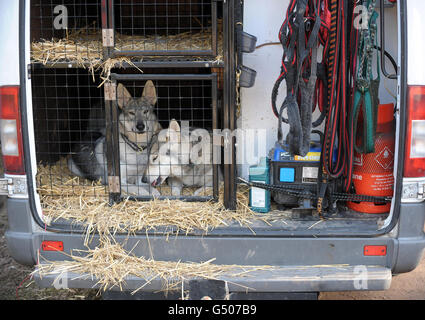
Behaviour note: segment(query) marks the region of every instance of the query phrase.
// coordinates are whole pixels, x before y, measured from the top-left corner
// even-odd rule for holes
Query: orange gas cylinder
[[[393,175],[395,144],[394,115],[394,104],[386,104],[384,105],[379,105],[378,112],[378,120],[375,144],[375,153],[367,154],[363,154],[355,153],[354,157],[353,180],[354,186],[357,194],[372,196],[393,196],[394,177]],[[391,203],[350,202],[346,205],[351,209],[359,212],[373,214],[386,213],[390,211]]]

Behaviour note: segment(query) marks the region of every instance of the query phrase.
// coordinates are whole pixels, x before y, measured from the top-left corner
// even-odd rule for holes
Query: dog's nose
[[[138,123],[136,127],[136,128],[139,132],[143,132],[145,129],[145,124],[143,123]]]
[[[145,183],[149,182],[148,181],[146,176],[143,176],[142,178],[142,182]]]

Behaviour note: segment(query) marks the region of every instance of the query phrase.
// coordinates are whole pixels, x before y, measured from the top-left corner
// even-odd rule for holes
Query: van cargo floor
[[[264,220],[258,219],[251,220],[249,224],[241,225],[235,221],[232,222],[226,221],[227,226],[218,227],[209,231],[207,235],[216,236],[225,235],[232,236],[278,236],[287,233],[293,234],[295,232],[299,234],[316,236],[325,235],[331,235],[367,233],[372,233],[377,231],[383,226],[388,214],[372,215],[364,214],[352,211],[341,211],[337,215],[327,217],[323,220],[316,215],[302,216],[294,216],[293,212],[289,210],[285,211],[276,211],[264,214]],[[51,227],[58,229],[67,229],[71,228],[74,231],[82,231],[86,228],[80,224],[64,219],[59,219],[51,223]],[[156,235],[165,234],[172,234],[177,230],[172,226],[165,227],[160,226],[148,231]],[[188,235],[205,235],[204,230],[196,230]],[[144,230],[139,231],[144,234]]]

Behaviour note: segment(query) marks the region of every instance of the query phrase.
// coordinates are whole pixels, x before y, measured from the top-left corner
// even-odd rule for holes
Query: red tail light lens
[[[42,244],[42,250],[45,251],[64,251],[64,246],[62,241],[43,241]]]
[[[2,150],[5,173],[20,175],[25,174],[23,159],[23,146],[22,142],[21,119],[19,104],[19,86],[8,86],[6,87],[0,87],[0,134],[2,146]]]
[[[364,246],[364,255],[367,256],[386,256],[387,252],[387,246],[383,245],[384,246],[380,246],[366,245],[368,246]]]
[[[410,86],[408,89],[407,118],[407,127],[406,146],[405,155],[404,176],[410,178],[425,177],[425,86]]]

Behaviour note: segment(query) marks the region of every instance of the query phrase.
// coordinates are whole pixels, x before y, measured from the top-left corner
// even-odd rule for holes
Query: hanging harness
[[[363,134],[362,145],[358,146],[354,141],[354,148],[357,152],[366,154],[375,152],[375,136],[377,121],[377,115],[379,102],[378,95],[380,81],[379,64],[379,59],[377,59],[377,66],[378,70],[376,79],[373,79],[372,66],[372,56],[376,46],[377,36],[377,25],[376,23],[378,15],[374,9],[376,5],[376,0],[368,0],[368,28],[361,31],[359,50],[361,54],[358,58],[358,64],[356,90],[354,94],[354,103],[350,115],[350,123],[353,129],[353,139],[356,135],[359,120],[360,110],[362,110],[363,118]]]
[[[372,55],[376,49],[377,19],[378,15],[375,11],[376,0],[291,0],[287,10],[286,17],[279,31],[279,39],[283,49],[281,72],[273,88],[271,101],[273,111],[278,119],[278,143],[293,155],[305,156],[309,151],[311,130],[326,120],[322,140],[321,167],[316,193],[317,207],[320,214],[325,200],[339,200],[335,197],[337,188],[342,188],[346,194],[338,199],[345,198],[351,189],[354,157],[354,150],[363,153],[369,153],[374,151],[378,101],[379,77],[379,61],[377,65],[378,75],[374,80],[372,72]],[[355,25],[359,21],[356,8],[361,5],[367,5],[367,28],[362,29]],[[276,106],[279,87],[285,79],[288,93],[279,111]],[[357,127],[363,127],[363,139],[360,146],[356,145]],[[290,124],[285,147],[281,122]],[[312,121],[312,114],[318,104],[321,114],[317,120]],[[319,47],[323,47],[322,62],[318,63]],[[283,111],[287,110],[288,119],[283,118]]]
[[[278,142],[281,146],[285,145],[282,129],[282,122],[289,123],[290,129],[286,139],[286,149],[293,154],[304,156],[310,151],[310,137],[312,126],[312,115],[316,101],[316,88],[318,68],[318,56],[319,32],[323,26],[318,5],[323,1],[317,0],[292,0],[288,8],[286,18],[279,32],[279,37],[283,50],[281,73],[274,86],[272,94],[272,107],[275,114],[279,119],[278,130]],[[278,113],[276,103],[279,88],[283,80],[286,80],[287,95]],[[283,112],[286,108],[289,119],[283,119]],[[324,81],[323,71],[319,77]],[[324,120],[319,119],[315,124],[319,123]]]

